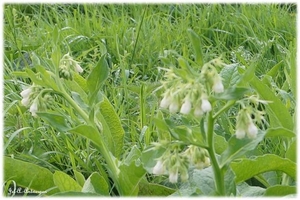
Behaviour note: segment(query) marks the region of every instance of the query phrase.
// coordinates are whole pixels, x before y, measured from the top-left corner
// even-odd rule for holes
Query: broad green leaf
[[[93,193],[101,194],[101,195],[105,196],[109,196],[109,187],[106,181],[105,180],[99,173],[95,172],[94,173],[93,172],[87,180],[86,180],[82,189],[82,192]]]
[[[120,119],[110,101],[103,94],[103,101],[99,104],[100,108],[101,115],[102,115],[109,129],[110,134],[111,134],[113,150],[111,151],[115,157],[119,157],[123,151],[124,138],[125,132],[122,126]],[[104,129],[104,134],[106,134],[105,131]]]
[[[130,165],[130,163],[134,161],[135,162],[141,161],[140,160],[142,154],[141,152],[135,144],[131,149],[127,156],[123,161],[126,165]]]
[[[278,97],[274,94],[272,90],[260,80],[256,77],[252,77],[254,78],[250,81],[250,83],[256,90],[259,94],[261,99],[272,102],[265,106],[269,115],[270,116],[271,116],[276,120],[276,124],[271,124],[271,127],[281,126],[285,128],[290,130],[294,130],[294,124],[293,119],[288,110]]]
[[[61,171],[55,171],[55,173],[53,175],[53,180],[55,184],[61,192],[66,192],[71,191],[80,192],[82,188],[75,180],[68,175]]]
[[[222,82],[224,86],[224,88],[229,88],[235,86],[238,82],[241,76],[238,71],[237,68],[238,66],[235,64],[231,64],[233,65],[228,65],[222,68],[221,72],[220,70],[220,75],[222,78],[223,79]]]
[[[189,65],[189,64],[183,57],[179,57],[177,60],[182,70],[186,73],[187,73],[188,77],[189,75],[193,76],[194,73],[192,69]]]
[[[268,187],[265,192],[264,196],[279,196],[281,197],[286,196],[292,194],[297,194],[297,187],[295,186],[278,185],[277,185],[269,187]]]
[[[217,154],[221,154],[222,153],[228,148],[228,144],[225,138],[219,135],[215,134],[214,135],[214,143],[215,151]]]
[[[68,132],[77,134],[85,137],[89,139],[95,144],[98,146],[100,146],[104,143],[102,143],[100,135],[98,131],[93,127],[89,125],[80,125],[76,127],[68,131]]]
[[[76,180],[78,184],[79,184],[82,188],[85,182],[85,179],[83,175],[79,172],[77,170],[73,170],[75,177]]]
[[[247,85],[249,84],[247,83],[255,77],[255,70],[257,66],[256,63],[253,63],[249,66],[248,66],[246,70],[241,68],[237,69],[243,73],[242,77],[238,80],[240,80],[238,84],[236,85],[240,86]]]
[[[297,149],[296,140],[292,141],[287,150],[285,156],[287,158],[294,162],[296,162],[297,153]]]
[[[188,34],[192,44],[195,55],[195,60],[197,64],[201,67],[202,67],[204,63],[203,58],[202,48],[203,48],[200,37],[191,29],[188,29]]]
[[[236,194],[236,185],[234,181],[235,179],[235,175],[230,167],[229,167],[225,169],[227,170],[226,171],[224,177],[225,193],[226,196],[235,196]]]
[[[264,76],[263,81],[265,80],[265,77],[270,76],[274,79],[278,74],[279,70],[282,65],[283,60],[279,62],[270,69],[266,74],[268,76]]]
[[[107,62],[105,58],[107,56],[103,55],[98,63],[95,68],[93,68],[91,72],[87,78],[87,86],[89,90],[90,93],[92,94],[96,92],[97,93],[101,88],[104,82],[107,78],[109,74],[109,70]]]
[[[53,73],[45,70],[44,66],[38,65],[36,66],[35,66],[38,72],[39,72],[39,76],[41,76],[41,79],[44,83],[47,86],[54,89],[54,90],[58,91],[58,87],[57,84],[54,79],[51,75],[50,73]]]
[[[158,197],[158,196],[162,197],[164,196],[168,196],[175,192],[176,190],[165,186],[163,185],[158,184],[154,183],[150,183],[146,181],[142,180],[141,180],[139,184],[139,191],[138,196],[149,196]]]
[[[65,116],[58,114],[55,112],[49,111],[47,112],[37,112],[37,115],[42,118],[42,119],[46,121],[56,129],[63,132],[68,131],[70,128],[69,124],[68,124]]]
[[[61,52],[59,45],[57,45],[53,47],[51,57],[52,62],[56,69],[58,69],[61,57],[62,57]]]
[[[228,142],[228,147],[221,155],[220,162],[220,166],[222,167],[233,160],[240,157],[244,156],[246,152],[255,149],[259,142],[263,140],[265,134],[266,133],[259,130],[256,138],[252,139],[250,139],[246,137],[242,139],[237,139],[235,135],[230,138]]]
[[[119,167],[120,171],[118,178],[117,187],[120,192],[122,196],[136,196],[138,195],[139,187],[139,183],[142,178],[145,174],[146,172],[142,166],[143,165],[135,165],[137,164],[133,161],[130,165],[128,165],[123,162]]]
[[[237,197],[259,197],[263,196],[265,192],[265,188],[263,188],[255,186],[250,186],[245,182],[243,182],[238,185],[237,186]]]
[[[281,127],[277,127],[279,128],[271,128],[267,130],[265,137],[287,137],[291,138],[296,137],[296,134],[292,131],[288,129]]]
[[[272,154],[267,154],[262,156],[258,156],[252,159],[245,158],[237,162],[232,162],[230,165],[232,169],[236,175],[236,182],[238,183],[246,180],[256,175],[269,171],[280,171],[284,172],[290,176],[294,179],[296,178],[296,163],[295,163],[288,159],[280,157],[276,155]]]
[[[44,194],[46,195],[50,195],[58,192],[59,191],[55,186],[54,182],[53,181],[53,174],[47,169],[34,164],[14,159],[5,156],[4,159],[4,172],[3,170],[4,180],[6,181],[10,180],[15,181],[16,184],[25,188],[33,189],[34,190],[44,192],[42,191],[46,191],[48,192]],[[51,190],[49,189],[52,188]]]
[[[214,97],[215,99],[228,100],[234,100],[242,98],[249,90],[248,88],[238,87],[232,87],[234,88],[230,88],[226,89],[223,93],[216,94]]]

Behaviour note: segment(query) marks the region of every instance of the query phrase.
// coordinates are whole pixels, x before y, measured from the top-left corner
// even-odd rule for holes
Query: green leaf
[[[238,82],[241,77],[241,76],[238,71],[237,68],[238,67],[237,64],[230,64],[232,65],[228,65],[222,68],[221,72],[220,70],[220,75],[222,78],[223,79],[222,82],[224,86],[224,88],[229,88],[235,86]]]
[[[105,180],[99,173],[95,172],[94,173],[93,172],[87,180],[86,180],[82,189],[82,192],[93,193],[101,194],[101,195],[105,196],[109,196],[109,187],[106,181]]]
[[[53,181],[53,174],[47,169],[34,164],[14,159],[5,156],[4,159],[4,180],[6,181],[11,180],[15,182],[18,186],[20,186],[42,192],[47,191],[44,195],[50,195],[58,192],[58,188],[53,188],[56,186],[55,185]],[[52,188],[51,190],[49,189]]]
[[[77,182],[68,175],[61,171],[55,171],[55,173],[53,175],[53,180],[55,184],[59,189],[62,192],[66,192],[71,191],[80,192],[82,188]]]
[[[297,194],[297,187],[295,186],[276,185],[274,186],[268,187],[265,192],[265,195],[263,196],[279,196],[281,197],[286,196],[292,194]]]
[[[105,120],[106,123],[108,128],[107,133],[106,133],[106,129],[103,130],[105,134],[110,134],[111,139],[112,147],[111,151],[115,157],[119,157],[123,151],[124,139],[125,132],[122,126],[120,119],[111,103],[110,102],[107,98],[107,97],[103,95],[103,101],[99,104],[100,108],[100,112],[103,117],[102,122]]]
[[[85,182],[85,179],[83,175],[79,172],[75,170],[73,170],[75,177],[76,180],[78,184],[79,184],[82,188]]]
[[[67,122],[66,117],[56,113],[57,112],[49,111],[47,112],[37,112],[37,115],[54,127],[58,130],[64,132],[69,130],[70,128],[69,124]]]
[[[102,144],[101,138],[99,132],[93,127],[89,125],[80,125],[76,127],[68,131],[68,132],[73,133],[84,136],[85,137],[89,139],[95,144],[98,146],[101,146]]]
[[[220,162],[220,166],[222,167],[233,160],[240,157],[244,156],[246,152],[255,149],[259,142],[263,140],[265,134],[266,133],[259,130],[256,138],[252,139],[250,139],[246,137],[242,139],[237,139],[235,135],[230,138],[228,142],[228,147],[221,155]]]
[[[233,100],[242,98],[249,90],[248,88],[238,87],[232,87],[234,88],[230,88],[226,89],[223,93],[216,94],[214,97],[215,99],[226,100]]]
[[[109,74],[109,70],[107,62],[105,58],[107,56],[103,55],[98,63],[95,68],[93,68],[91,72],[87,78],[87,86],[91,94],[96,93],[100,90],[103,84],[107,78]]]
[[[145,196],[149,197],[150,196],[156,197],[160,196],[160,197],[164,196],[168,196],[175,192],[176,190],[165,186],[163,185],[152,183],[147,182],[142,180],[139,184],[139,191],[138,196]]]
[[[268,75],[269,76],[271,76],[274,80],[275,78],[278,74],[279,72],[280,74],[279,70],[282,65],[283,60],[282,60],[279,62],[270,69],[266,74],[267,76],[266,76],[264,76],[263,80],[263,82]]]
[[[254,78],[250,81],[250,83],[256,90],[259,94],[261,99],[273,102],[266,105],[267,113],[268,111],[269,116],[272,116],[274,120],[277,120],[272,123],[271,122],[271,127],[283,127],[290,130],[294,130],[294,123],[293,119],[288,110],[282,102],[273,92],[269,87],[256,77],[252,77]]]
[[[242,197],[260,197],[264,195],[265,191],[265,189],[260,187],[254,186],[249,186],[247,183],[243,182],[241,184],[237,185],[237,197],[241,196]]]
[[[292,131],[288,129],[281,127],[277,127],[279,128],[271,128],[267,130],[265,137],[287,137],[291,138],[296,137],[296,134]]]
[[[221,154],[222,153],[228,148],[228,144],[225,138],[219,135],[215,134],[214,135],[214,143],[215,151],[217,154]]]
[[[200,37],[191,29],[188,29],[188,34],[192,44],[195,55],[195,60],[197,64],[199,64],[200,67],[202,67],[204,62],[203,59],[202,46]]]
[[[272,154],[267,154],[262,156],[258,156],[252,159],[245,158],[238,162],[232,162],[230,165],[236,175],[236,182],[238,183],[246,180],[256,175],[269,171],[282,171],[293,178],[294,180],[296,177],[296,163],[288,159],[280,157],[276,155]]]
[[[229,167],[227,168],[226,169],[225,175],[224,177],[225,193],[226,196],[235,196],[236,194],[236,186],[234,181],[235,179],[235,175],[230,167]]]
[[[137,196],[139,190],[139,186],[138,186],[140,181],[145,174],[146,172],[142,166],[143,165],[137,165],[135,164],[137,163],[133,162],[129,165],[128,165],[123,162],[119,167],[120,171],[118,178],[117,187],[119,192],[120,191],[122,196]]]
[[[285,157],[289,159],[294,162],[296,162],[297,153],[297,149],[296,140],[294,140],[289,146],[286,152]]]

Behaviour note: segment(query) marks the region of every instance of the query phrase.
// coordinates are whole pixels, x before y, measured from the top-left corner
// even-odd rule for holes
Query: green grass
[[[296,49],[296,9],[294,4],[151,4],[14,4],[4,4],[4,144],[10,143],[4,151],[4,155],[13,155],[17,158],[38,164],[52,170],[60,170],[73,175],[73,168],[79,171],[87,177],[94,171],[102,171],[103,157],[91,146],[89,141],[78,136],[56,132],[54,128],[41,121],[32,118],[30,114],[20,103],[21,98],[19,94],[25,86],[31,82],[27,79],[18,78],[11,73],[17,69],[29,67],[26,63],[21,65],[17,60],[22,58],[26,52],[30,54],[33,65],[39,63],[47,68],[51,68],[50,61],[52,53],[58,46],[62,54],[69,53],[79,62],[86,72],[82,75],[86,77],[106,51],[109,55],[110,75],[105,84],[104,92],[113,104],[125,130],[125,140],[124,153],[132,146],[137,145],[141,150],[157,139],[157,131],[153,122],[161,96],[161,91],[156,91],[163,74],[158,68],[164,66],[159,57],[164,54],[164,50],[174,50],[184,56],[194,59],[192,47],[187,31],[190,27],[200,36],[205,62],[217,57],[221,56],[226,63],[239,63],[246,66],[254,64],[258,66],[255,73],[258,77],[263,78],[270,69],[279,63],[278,70],[271,75],[273,83],[272,88],[290,109],[293,114],[295,107],[295,91],[289,87],[295,80],[294,73]],[[271,152],[282,155],[284,141],[275,139],[264,142],[271,148],[264,151]],[[233,123],[227,119],[222,124]],[[193,69],[198,70],[196,64]]]

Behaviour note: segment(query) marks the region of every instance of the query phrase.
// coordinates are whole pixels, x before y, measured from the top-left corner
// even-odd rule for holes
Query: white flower
[[[30,104],[30,100],[29,97],[25,97],[27,98],[24,98],[21,100],[21,104],[25,106],[26,107]]]
[[[76,62],[75,69],[78,73],[82,73],[83,71],[83,70],[79,64],[77,63]]]
[[[168,108],[171,103],[171,99],[172,100],[170,96],[166,94],[163,98],[160,103],[160,107],[165,109]]]
[[[189,176],[187,171],[183,171],[185,172],[181,172],[181,181],[184,182],[188,180]]]
[[[211,111],[212,108],[210,102],[206,99],[202,99],[202,101],[201,108],[203,112],[207,112]]]
[[[185,114],[189,114],[192,106],[191,103],[192,102],[188,99],[187,98],[183,104],[182,104],[181,108],[180,113]]]
[[[252,139],[255,138],[258,132],[258,130],[256,126],[255,127],[254,123],[251,122],[248,127],[247,130],[247,134],[248,132],[247,136]]]
[[[169,182],[173,183],[177,183],[178,177],[178,168],[175,172],[171,172],[169,175]]]
[[[32,105],[31,105],[29,110],[31,113],[33,117],[37,117],[36,111],[37,113],[38,109],[38,106],[36,101],[34,101]]]
[[[215,93],[220,93],[224,92],[224,87],[221,80],[218,80],[217,82],[216,80],[213,86],[213,88],[212,88]]]
[[[174,101],[170,104],[169,109],[170,113],[176,113],[179,109],[179,105],[177,101]]]
[[[30,87],[24,90],[20,93],[23,98],[28,98],[30,95],[32,91],[32,88]]]
[[[237,129],[235,135],[236,133],[236,138],[241,139],[245,137],[246,133],[244,129],[239,128]]]
[[[160,159],[156,164],[153,169],[153,174],[160,175],[162,175],[164,172],[164,168],[163,163]]]

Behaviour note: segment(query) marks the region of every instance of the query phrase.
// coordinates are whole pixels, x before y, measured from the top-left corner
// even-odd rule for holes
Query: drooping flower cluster
[[[36,113],[38,109],[38,103],[39,105],[38,98],[36,98],[37,92],[38,94],[39,87],[33,85],[25,89],[20,93],[22,97],[21,104],[25,106],[26,107],[30,106],[29,111],[31,112],[32,116],[37,117]]]
[[[258,129],[256,125],[254,124],[261,124],[265,122],[264,115],[264,111],[260,111],[258,108],[259,103],[265,104],[268,102],[266,101],[261,100],[256,96],[254,95],[241,101],[238,102],[240,103],[242,108],[240,110],[237,116],[236,130],[235,135],[236,133],[236,138],[241,139],[245,138],[245,136],[246,136],[251,139],[257,138],[256,137],[258,133]]]
[[[183,73],[177,69],[174,68],[170,69],[166,69],[165,79],[162,83],[165,90],[163,97],[160,103],[160,107],[165,109],[169,109],[170,113],[174,113],[179,112],[186,115],[192,112],[197,117],[201,116],[205,113],[211,111],[212,107],[208,97],[210,92],[212,91],[215,93],[221,93],[224,91],[224,87],[222,83],[222,79],[216,70],[215,66],[219,66],[224,65],[220,59],[215,59],[207,63],[203,66],[200,73]]]
[[[82,67],[80,66],[78,62],[73,59],[69,54],[65,54],[60,61],[59,66],[59,76],[62,78],[69,80],[73,80],[73,75],[72,75],[74,71],[78,73],[82,73],[83,71]]]
[[[189,176],[188,169],[194,167],[198,169],[202,169],[210,165],[210,160],[208,157],[208,153],[205,149],[191,145],[184,151],[180,152],[179,146],[170,146],[164,153],[157,161],[155,166],[153,168],[153,174],[158,175],[169,175],[169,182],[173,183],[177,183],[179,176],[183,182],[188,180]]]

